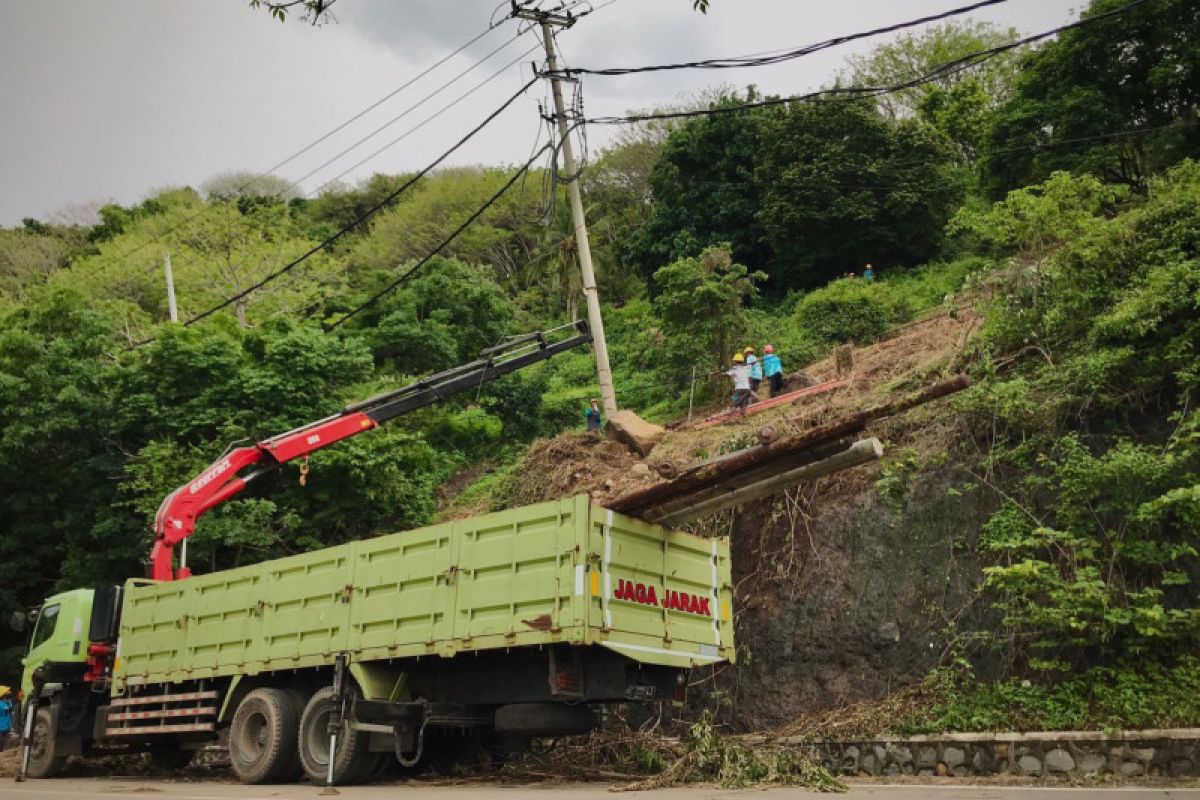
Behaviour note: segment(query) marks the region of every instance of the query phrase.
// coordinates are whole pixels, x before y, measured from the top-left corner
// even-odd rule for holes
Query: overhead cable
[[[537,82],[538,78],[532,78],[477,125],[428,165],[405,181],[402,185],[362,213],[357,218],[279,269],[273,271],[250,286],[212,307],[188,319],[183,325],[190,326],[235,303],[291,270],[352,231],[437,167],[447,158],[471,139],[512,105],[520,97]],[[134,345],[139,346],[152,340],[145,340]]]
[[[968,54],[939,66],[921,76],[889,86],[863,87],[833,87],[795,96],[768,98],[762,100],[693,110],[589,118],[585,121],[590,124],[622,124],[648,121],[712,116],[759,108],[802,102],[843,102],[886,95],[934,82],[976,67],[1004,53],[1034,42],[1040,41],[1070,30],[1084,27],[1119,16],[1152,0],[1134,0],[1123,6],[1005,44]]]
[[[326,332],[334,330],[362,311],[369,307],[413,277],[420,269],[452,242],[505,194],[520,178],[526,174],[543,154],[549,151],[556,155],[563,142],[581,123],[577,123],[567,131],[566,135],[557,141],[552,139],[535,152],[506,182],[502,187],[489,198],[460,225],[409,269],[391,283],[359,305],[355,307],[334,322],[323,326]]]
[[[271,174],[316,147],[426,76],[451,59],[482,39],[509,18],[505,17],[498,22],[493,22],[483,31],[437,61],[384,96],[369,105],[332,129],[269,168],[254,176]],[[201,208],[173,225],[155,237],[121,254],[109,258],[104,264],[88,273],[88,277],[99,275],[152,244],[161,244],[161,239],[193,221],[204,213],[205,208]],[[252,185],[252,179],[234,190],[237,195]],[[294,182],[288,188],[294,188],[300,182]]]
[[[459,104],[483,87],[494,80],[540,47],[540,44],[535,44],[486,78],[475,85],[436,112],[366,156],[344,170],[337,175],[324,182],[309,194],[318,194],[358,168],[377,157]]]
[[[781,63],[864,38],[868,38],[950,18],[986,7],[1003,3],[1008,0],[983,0],[975,3],[936,14],[861,32],[833,38],[817,43],[795,48],[743,56],[623,68],[609,68],[597,69],[581,67],[558,70],[557,75],[567,77],[583,74],[602,76],[616,76],[661,71],[685,69],[723,69],[768,66]]]
[[[306,180],[358,148],[410,114],[441,93],[515,42],[524,34],[519,33],[485,55],[425,96],[337,153],[292,182],[292,186],[298,186]]]
[[[508,18],[488,26],[489,27],[465,43],[382,97],[310,143],[265,171],[268,174],[276,171],[344,129],[432,72],[483,38]]]
[[[479,218],[532,167],[541,155],[554,147],[554,142],[549,142],[543,146],[508,179],[504,185],[487,200],[462,223],[435,247],[395,280],[332,323],[323,326],[326,332],[334,330],[405,283]]]

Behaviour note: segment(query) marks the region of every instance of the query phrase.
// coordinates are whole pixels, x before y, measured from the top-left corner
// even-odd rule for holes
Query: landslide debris
[[[669,425],[649,456],[641,460],[623,445],[586,433],[572,432],[534,442],[517,465],[500,481],[488,505],[495,509],[586,493],[601,502],[660,481],[656,468],[667,463],[682,468],[701,460],[758,444],[760,428],[771,427],[777,437],[787,436],[883,402],[950,374],[979,319],[969,309],[951,314],[940,311],[895,330],[887,339],[854,350],[854,367],[848,385],[736,421],[697,430],[683,422]],[[936,419],[939,412],[935,406],[873,423],[864,434],[877,436],[891,445],[902,443],[935,452],[945,444],[946,431],[918,435],[916,431]],[[863,486],[862,476],[873,476],[879,467],[867,466],[824,480],[821,485],[852,490]],[[801,369],[816,383],[839,377],[833,352],[829,356]],[[722,408],[717,404],[695,411],[697,421]]]

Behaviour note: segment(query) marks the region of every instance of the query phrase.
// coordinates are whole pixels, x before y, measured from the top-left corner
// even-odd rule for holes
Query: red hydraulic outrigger
[[[194,479],[166,497],[156,515],[154,544],[150,556],[150,578],[161,581],[186,578],[191,574],[184,562],[177,571],[173,563],[173,549],[191,535],[200,516],[239,493],[252,481],[295,459],[303,457],[339,441],[374,428],[387,421],[460,392],[476,388],[487,382],[590,341],[592,337],[584,322],[578,321],[566,327],[575,331],[575,336],[551,342],[546,335],[562,329],[527,334],[483,351],[479,360],[433,375],[404,387],[349,406],[338,413],[249,446],[232,449]],[[237,473],[256,464],[258,468],[243,477]]]

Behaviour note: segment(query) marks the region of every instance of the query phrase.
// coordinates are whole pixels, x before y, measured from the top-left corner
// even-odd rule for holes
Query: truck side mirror
[[[12,613],[9,620],[9,626],[11,630],[18,633],[22,633],[28,628],[29,618],[26,612],[17,610]]]

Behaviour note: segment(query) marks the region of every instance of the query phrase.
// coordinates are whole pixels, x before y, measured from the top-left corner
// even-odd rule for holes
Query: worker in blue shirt
[[[751,346],[747,346],[743,352],[746,366],[749,368],[750,386],[752,391],[757,393],[763,377],[762,365],[755,354],[755,348]]]
[[[598,399],[591,399],[588,407],[585,412],[586,428],[588,432],[598,435],[602,429],[603,421]]]
[[[762,368],[764,376],[768,380],[772,397],[776,396],[782,392],[783,386],[783,370],[781,359],[775,353],[772,344],[767,344],[764,348],[764,356],[762,360]]]
[[[6,686],[0,686],[0,751],[6,749],[13,734],[13,700],[11,689]]]

